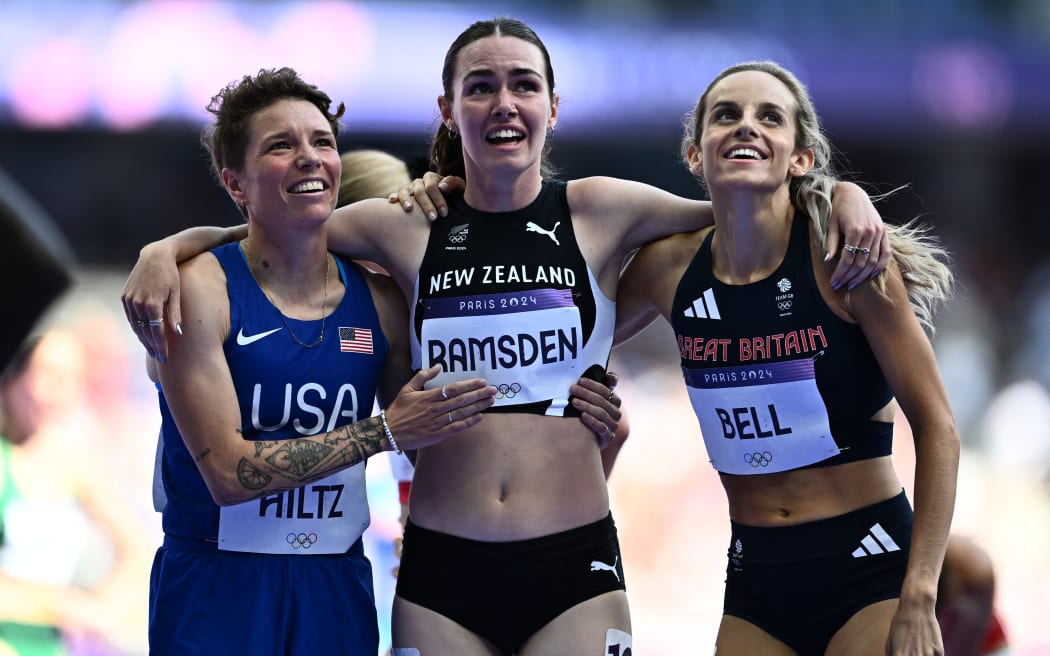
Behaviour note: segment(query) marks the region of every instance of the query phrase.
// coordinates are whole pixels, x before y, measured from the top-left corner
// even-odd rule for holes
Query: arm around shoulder
[[[141,249],[139,257],[124,286],[121,297],[127,319],[133,330],[150,355],[164,359],[168,352],[168,331],[161,325],[143,325],[162,318],[169,329],[182,334],[182,312],[180,298],[180,281],[177,265],[219,245],[242,238],[247,235],[247,225],[232,228],[198,227],[188,229],[147,245]]]

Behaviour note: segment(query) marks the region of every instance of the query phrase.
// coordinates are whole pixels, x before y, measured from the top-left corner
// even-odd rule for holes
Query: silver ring
[[[163,318],[159,318],[157,319],[151,319],[147,321],[148,325],[153,326],[159,326],[163,324],[164,320]]]
[[[452,413],[450,410],[448,413],[448,422],[449,424],[453,423],[453,418]]]
[[[446,386],[443,385],[441,389],[441,395],[443,399],[448,400],[449,398],[446,392]]]
[[[606,396],[607,400],[611,402],[613,399],[615,394],[615,390],[614,389],[610,389],[610,391],[607,397]]]
[[[860,250],[861,250],[861,248],[857,246],[847,244],[843,246],[843,250],[850,253],[854,253]]]
[[[135,322],[138,327],[140,328],[144,328],[147,324],[148,322],[144,320],[136,320]]]
[[[865,247],[857,249],[860,250],[858,251],[864,254],[869,254],[870,252],[870,248]]]

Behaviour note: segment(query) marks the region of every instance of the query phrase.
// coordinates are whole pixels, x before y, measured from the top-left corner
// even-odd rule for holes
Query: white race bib
[[[582,362],[584,339],[579,311],[573,303],[571,290],[542,289],[517,292],[435,299],[428,300],[427,315],[421,330],[422,364],[424,368],[440,364],[444,371],[426,385],[430,388],[481,376],[498,389],[495,405],[515,405],[555,399],[566,395],[564,380],[578,378],[583,371]],[[553,363],[559,367],[559,376],[544,375],[544,369]]]
[[[232,506],[220,508],[218,549],[228,551],[275,554],[310,555],[344,553],[361,537],[370,522],[367,498],[364,462],[359,464],[302,487]]]
[[[812,358],[785,362],[696,370],[683,368],[690,399],[700,424],[707,452],[714,468],[721,473],[747,475],[787,471],[816,463],[838,454],[839,449],[831,434],[827,411],[816,385]]]

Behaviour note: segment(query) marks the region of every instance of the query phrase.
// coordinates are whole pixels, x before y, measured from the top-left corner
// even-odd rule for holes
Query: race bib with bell
[[[484,378],[498,390],[495,405],[513,405],[545,401],[565,396],[565,378],[576,379],[582,372],[583,335],[579,310],[573,303],[571,290],[541,289],[527,291],[433,299],[429,299],[421,333],[422,367],[441,365],[442,373],[427,384],[429,388],[476,377]],[[550,365],[559,366],[559,376],[550,376]]]
[[[831,434],[827,411],[817,388],[812,358],[785,362],[704,369],[683,369],[690,399],[700,424],[705,445],[712,465],[721,473],[745,475],[787,471],[816,463],[838,454],[839,449]]]
[[[366,492],[365,464],[359,464],[304,486],[240,504],[220,508],[218,546],[219,550],[270,554],[313,555],[344,553],[360,538],[370,521]]]

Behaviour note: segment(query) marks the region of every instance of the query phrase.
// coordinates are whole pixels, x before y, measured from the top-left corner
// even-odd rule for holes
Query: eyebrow
[[[293,131],[287,130],[280,130],[264,134],[260,136],[262,142],[271,141],[277,139],[289,139],[294,135]],[[330,136],[334,137],[334,133],[329,129],[321,129],[319,128],[312,131],[309,135],[313,138],[324,136]]]
[[[787,109],[776,103],[770,102],[763,102],[758,105],[759,110],[775,110],[783,113],[787,113]],[[711,111],[722,108],[728,108],[737,109],[740,105],[735,101],[725,100],[727,101],[720,101],[711,105]]]
[[[497,73],[492,69],[483,68],[485,69],[476,69],[469,72],[464,76],[463,81],[466,82],[472,78],[485,77],[493,77]],[[519,77],[524,76],[540,78],[542,79],[542,75],[533,69],[523,67],[510,70],[510,77]]]

